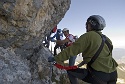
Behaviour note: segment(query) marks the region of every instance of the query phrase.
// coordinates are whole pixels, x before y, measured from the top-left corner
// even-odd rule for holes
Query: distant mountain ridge
[[[119,66],[117,68],[118,75],[117,84],[125,84],[125,64],[123,63],[119,64]]]
[[[115,48],[114,47],[113,52],[112,54],[114,59],[119,63],[125,63],[125,49],[121,48]]]
[[[113,57],[116,61],[122,63],[120,62],[125,63],[125,49],[121,48],[114,48],[112,53]],[[83,59],[81,55],[81,54],[77,56],[77,60],[80,61]]]

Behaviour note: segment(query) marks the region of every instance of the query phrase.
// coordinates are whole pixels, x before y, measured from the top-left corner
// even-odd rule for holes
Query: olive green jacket
[[[71,55],[72,56],[75,56],[79,54],[80,53],[82,53],[83,58],[86,63],[88,63],[97,51],[100,46],[102,42],[102,39],[100,35],[94,31],[90,31],[86,33],[80,36],[80,37],[77,41],[73,43],[73,45],[68,47],[60,53],[53,58],[58,62],[62,62],[69,59]],[[114,59],[112,57],[112,51],[111,53],[107,45],[105,43],[104,46],[101,52],[98,57],[91,66],[93,68],[98,71],[107,72],[105,73],[110,73],[116,70],[116,68],[118,65]],[[111,41],[108,37],[106,38],[111,45],[112,45],[112,42]],[[100,31],[99,33],[101,33]]]

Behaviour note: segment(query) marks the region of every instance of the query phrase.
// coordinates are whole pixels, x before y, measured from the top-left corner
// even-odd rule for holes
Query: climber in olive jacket
[[[101,36],[97,33],[95,32],[100,32],[98,33],[102,34],[101,30],[103,30],[105,26],[106,26],[105,21],[101,16],[97,15],[93,15],[91,16],[87,19],[86,26],[86,30],[87,32],[85,34],[81,35],[79,39],[75,42],[74,42],[72,46],[68,47],[56,56],[53,58],[54,57],[50,57],[49,56],[48,61],[53,62],[51,61],[56,61],[57,63],[66,60],[70,58],[70,56],[75,56],[79,54],[80,53],[82,53],[83,58],[86,64],[87,63],[91,60],[91,59],[93,56],[97,51],[101,44],[102,40]],[[116,84],[117,78],[117,73],[116,68],[118,65],[114,59],[113,60],[112,54],[112,50],[111,52],[106,44],[104,44],[104,46],[101,52],[98,57],[91,66],[92,69],[96,76],[100,78],[100,79],[104,81],[108,84]],[[87,82],[94,84],[100,84],[96,82],[95,82],[94,78],[93,80],[88,80]],[[112,45],[112,44],[111,40],[107,37],[106,36],[106,40]],[[72,84],[77,84],[77,82],[73,80],[71,83]],[[91,77],[89,78],[91,79]],[[83,80],[84,82],[84,79]],[[73,83],[74,82],[76,83]]]

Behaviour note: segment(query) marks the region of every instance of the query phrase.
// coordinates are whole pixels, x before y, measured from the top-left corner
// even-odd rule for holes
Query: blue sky
[[[117,47],[118,48],[125,48],[125,8],[124,10],[125,6],[125,0],[71,0],[71,4],[69,9],[66,13],[64,17],[59,23],[57,26],[59,26],[57,27],[61,29],[66,28],[68,28],[73,35],[77,35],[79,36],[86,32],[85,27],[86,19],[91,15],[96,15],[94,14],[100,15],[104,18],[106,22],[106,26],[104,30],[101,32],[106,35],[111,39],[113,43],[115,48]]]

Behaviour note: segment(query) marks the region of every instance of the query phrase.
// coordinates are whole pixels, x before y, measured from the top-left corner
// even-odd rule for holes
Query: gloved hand
[[[48,56],[48,62],[54,62],[55,61],[54,57],[50,56],[49,58]]]

